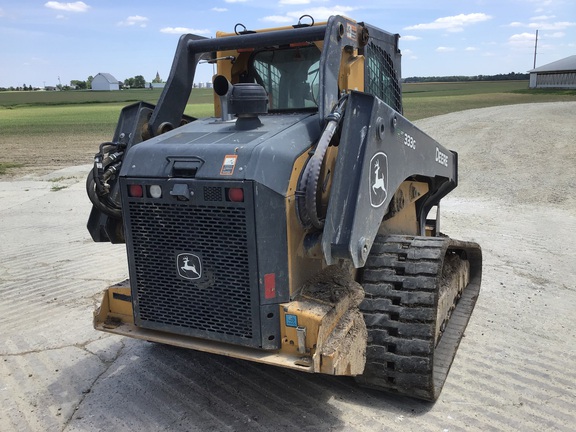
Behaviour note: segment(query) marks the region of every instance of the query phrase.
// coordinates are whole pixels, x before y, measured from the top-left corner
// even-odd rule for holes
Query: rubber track
[[[378,235],[376,239],[364,269],[361,282],[364,287],[366,296],[360,307],[363,313],[368,331],[367,360],[364,374],[355,378],[361,385],[395,392],[425,400],[436,400],[443,386],[479,293],[481,273],[481,249],[476,243],[458,241],[445,237],[383,236]],[[470,282],[464,290],[438,343],[435,338],[437,304],[444,257],[449,250],[453,250],[470,260]]]

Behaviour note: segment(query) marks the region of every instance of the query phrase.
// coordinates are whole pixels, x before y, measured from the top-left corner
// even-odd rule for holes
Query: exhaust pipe
[[[233,116],[230,112],[229,105],[229,98],[232,93],[233,86],[224,75],[219,75],[215,77],[213,83],[213,87],[216,94],[220,97],[221,113],[221,118],[223,122],[233,120]]]

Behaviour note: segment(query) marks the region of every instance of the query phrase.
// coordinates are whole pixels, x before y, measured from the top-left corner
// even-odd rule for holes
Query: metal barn
[[[539,67],[529,71],[530,75],[530,79],[529,88],[553,88],[576,89],[576,54],[562,59]]]
[[[93,79],[91,84],[92,90],[107,91],[116,90],[120,90],[120,84],[118,80],[109,73],[98,73]]]

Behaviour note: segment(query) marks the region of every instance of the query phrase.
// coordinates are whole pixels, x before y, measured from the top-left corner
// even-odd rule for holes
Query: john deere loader
[[[402,114],[399,36],[338,15],[318,24],[306,15],[295,26],[252,31],[239,24],[232,32],[209,39],[189,34],[181,36],[167,83],[156,105],[141,102],[123,108],[112,141],[101,144],[87,179],[87,192],[93,204],[87,227],[94,241],[126,244],[130,279],[107,288],[93,320],[96,330],[313,373],[353,376],[360,385],[434,401],[440,393],[478,296],[481,276],[481,250],[477,244],[452,239],[440,232],[440,200],[457,186],[457,156],[410,123]],[[214,66],[214,118],[197,118],[184,114],[188,102],[194,103],[193,81],[199,62]]]

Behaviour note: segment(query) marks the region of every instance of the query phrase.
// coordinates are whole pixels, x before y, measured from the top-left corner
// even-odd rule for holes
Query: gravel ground
[[[447,147],[459,151],[460,185],[443,203],[443,230],[452,237],[480,242],[484,253],[484,271],[481,295],[439,401],[432,404],[362,389],[350,379],[304,374],[223,357],[162,346],[95,332],[91,326],[91,312],[99,301],[102,288],[127,276],[124,246],[92,243],[84,227],[90,207],[82,186],[88,166],[72,167],[47,174],[37,170],[25,177],[0,179],[0,431],[184,430],[189,431],[276,431],[479,430],[573,430],[576,419],[576,333],[574,322],[576,307],[576,150],[576,102],[510,106],[466,111],[418,121],[417,125]]]

